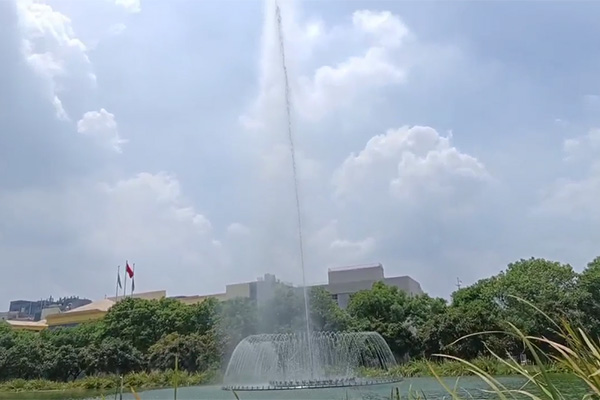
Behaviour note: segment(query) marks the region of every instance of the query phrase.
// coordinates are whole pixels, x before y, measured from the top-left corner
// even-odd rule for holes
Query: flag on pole
[[[119,289],[122,288],[122,285],[120,277],[120,265],[118,266],[117,275],[117,280],[115,297],[115,301],[119,300],[118,299]]]
[[[130,268],[127,259],[126,261],[126,266],[124,274],[123,294],[124,298],[126,297],[127,278],[127,277],[129,274],[129,272]]]
[[[131,293],[132,295],[135,289],[135,281],[134,277],[135,267],[135,263],[133,263],[133,267],[131,275],[132,284],[131,287]]]
[[[126,262],[126,268],[127,276],[128,274],[129,278],[133,278],[134,274],[134,273],[133,269],[129,266],[128,262]]]

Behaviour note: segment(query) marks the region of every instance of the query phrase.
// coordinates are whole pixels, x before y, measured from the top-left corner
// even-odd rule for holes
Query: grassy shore
[[[120,386],[120,378],[116,375],[109,376],[91,376],[69,382],[57,382],[41,379],[28,380],[22,379],[17,379],[4,382],[0,382],[0,392],[27,392],[50,391],[95,391],[107,393],[110,391],[113,392]],[[172,387],[176,377],[179,386],[194,386],[216,382],[219,378],[217,373],[213,371],[201,373],[188,373],[184,371],[176,371],[169,370],[160,372],[158,371],[148,373],[144,372],[125,374],[123,383],[126,391],[132,387],[138,390],[156,389],[168,387]]]
[[[437,360],[413,360],[397,366],[386,373],[387,376],[400,377],[425,377],[429,376],[448,377],[456,377],[474,375],[474,369],[470,366],[460,361],[444,359]],[[519,374],[515,370],[499,360],[492,357],[482,357],[470,361],[474,366],[492,376],[506,376]],[[562,373],[567,372],[565,368],[555,364],[545,365],[546,370],[550,373]],[[365,376],[370,376],[381,375],[381,372],[377,370],[364,370]],[[538,372],[539,368],[535,365],[526,365],[522,367],[528,370],[532,373]]]
[[[107,392],[116,390],[120,384],[119,376],[112,376],[95,376],[87,377],[70,382],[55,382],[41,379],[31,380],[18,379],[0,383],[0,392],[68,391],[87,390]],[[171,370],[162,372],[144,372],[127,374],[124,378],[124,386],[128,391],[131,386],[137,390],[172,387],[177,373],[178,386],[194,386],[219,382],[220,378],[218,372],[190,373],[183,371],[177,372]],[[473,374],[473,369],[469,367],[463,362],[451,360],[428,361],[424,360],[413,360],[398,366],[387,372],[387,376],[410,377],[423,377],[434,376],[430,368],[431,365],[435,374],[440,377],[459,377]],[[491,358],[479,358],[472,361],[473,365],[491,375],[496,376],[513,375],[517,373],[499,360]],[[365,376],[381,375],[381,370],[363,370]],[[548,365],[547,370],[551,372],[560,373],[565,371],[554,365]],[[531,365],[525,367],[533,373],[539,370],[537,366]]]

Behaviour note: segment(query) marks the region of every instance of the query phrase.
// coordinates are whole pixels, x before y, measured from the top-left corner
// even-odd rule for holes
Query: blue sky
[[[267,272],[298,284],[301,279],[297,247],[290,153],[287,144],[281,68],[273,1],[198,1],[90,0],[84,1],[0,1],[0,229],[1,305],[12,299],[76,294],[97,299],[113,293],[116,267],[127,259],[137,264],[136,290],[166,289],[170,295],[220,292],[227,283],[251,280]],[[598,254],[600,218],[600,50],[597,2],[499,2],[281,1],[297,148],[308,282],[325,282],[328,267],[382,261],[388,275],[412,275],[432,295],[449,296],[457,276],[466,284],[502,270],[508,262],[533,256],[560,260],[580,270]]]

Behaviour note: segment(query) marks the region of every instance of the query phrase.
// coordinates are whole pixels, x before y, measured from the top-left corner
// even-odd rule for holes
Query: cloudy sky
[[[166,289],[170,295],[222,292],[226,283],[248,281],[270,272],[289,282],[301,283],[295,207],[276,16],[273,2],[243,1],[50,0],[42,2],[0,0],[0,308],[7,308],[9,299],[72,295],[100,298],[114,293],[117,264],[136,262],[136,290]],[[326,282],[328,267],[382,261],[387,275],[411,275],[432,295],[449,296],[458,276],[466,284],[502,270],[509,261],[535,256],[568,262],[578,270],[600,253],[600,35],[599,2],[474,2],[280,1],[289,78],[304,233],[306,273],[308,283]]]

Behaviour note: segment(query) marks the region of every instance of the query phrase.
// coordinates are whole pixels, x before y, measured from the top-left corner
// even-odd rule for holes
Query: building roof
[[[106,298],[112,301],[117,301],[122,300],[129,297],[134,298],[149,300],[159,300],[166,297],[166,290],[156,290],[158,291],[153,291],[136,293],[127,295],[126,296],[110,297]]]
[[[79,307],[73,309],[65,312],[66,313],[74,313],[88,311],[97,311],[106,312],[116,303],[109,299],[103,299],[101,300],[95,301],[86,305]]]
[[[337,267],[329,268],[328,271],[331,272],[341,271],[352,270],[360,269],[373,268],[381,268],[383,267],[381,263],[373,263],[369,264],[363,264],[348,266]]]
[[[10,320],[3,321],[7,323],[14,329],[32,330],[36,330],[36,331],[45,329],[47,326],[46,320],[36,321],[30,321]]]

